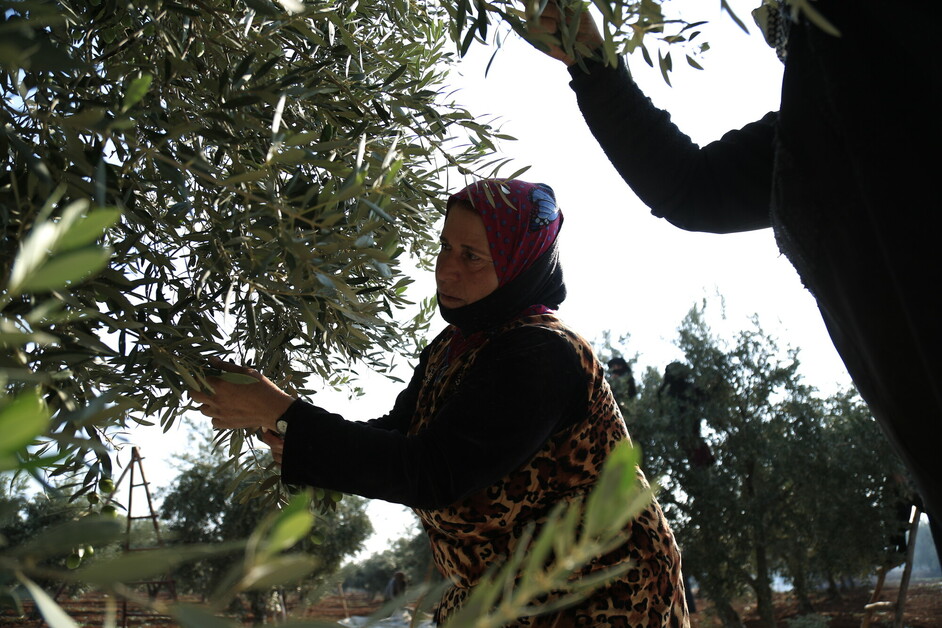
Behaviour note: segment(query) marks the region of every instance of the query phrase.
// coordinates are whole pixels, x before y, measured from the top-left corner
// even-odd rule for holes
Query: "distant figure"
[[[629,398],[635,398],[637,395],[637,386],[630,366],[622,357],[615,357],[608,361],[607,365],[610,379],[619,378],[625,382],[626,388],[626,392]]]
[[[715,460],[709,445],[701,433],[701,424],[700,411],[707,396],[694,381],[692,369],[684,363],[672,362],[666,366],[662,383],[658,390],[658,399],[664,397],[674,400],[677,411],[672,413],[672,425],[682,449],[693,467],[704,468],[713,465]]]
[[[406,587],[406,581],[405,574],[398,570],[389,580],[385,589],[383,598],[385,603],[398,598],[404,594]]]

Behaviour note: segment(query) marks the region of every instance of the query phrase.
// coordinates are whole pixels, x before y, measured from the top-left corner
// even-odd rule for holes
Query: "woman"
[[[549,186],[514,180],[484,180],[471,185],[449,198],[436,269],[437,294],[442,317],[451,324],[424,349],[412,379],[387,416],[359,424],[287,395],[262,376],[234,366],[225,367],[258,376],[260,384],[241,386],[213,380],[216,395],[193,394],[216,428],[266,428],[283,436],[265,433],[285,482],[313,485],[409,505],[417,512],[429,536],[437,567],[455,585],[444,595],[437,620],[442,621],[457,608],[489,566],[508,557],[526,526],[542,522],[555,503],[590,491],[610,450],[629,435],[590,344],[567,328],[553,313],[566,295],[557,249],[557,235],[563,219]],[[623,577],[578,605],[554,614],[519,619],[518,626],[682,626],[688,623],[677,548],[659,507],[655,502],[626,528],[626,545],[586,567],[585,573],[631,559],[636,565]]]

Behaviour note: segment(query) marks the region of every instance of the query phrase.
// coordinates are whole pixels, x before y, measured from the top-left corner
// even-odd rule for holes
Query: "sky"
[[[659,369],[682,355],[673,345],[679,323],[692,306],[707,298],[707,318],[714,330],[728,337],[749,325],[752,314],[784,346],[799,347],[804,380],[828,395],[851,384],[831,343],[811,295],[802,286],[791,264],[780,254],[770,230],[724,235],[685,232],[651,215],[614,170],[584,124],[564,64],[545,56],[514,36],[508,39],[484,76],[492,50],[478,45],[460,62],[451,80],[457,100],[478,117],[491,120],[518,140],[501,144],[501,152],[517,161],[504,174],[531,163],[523,179],[552,185],[566,220],[560,236],[561,257],[569,294],[558,315],[588,340],[599,340],[607,329],[616,337],[630,333],[626,357],[638,356],[637,374],[649,365]],[[748,13],[758,2],[734,0],[730,3],[753,32],[747,35],[718,10],[720,2],[683,1],[697,11],[694,17],[711,21],[701,29],[712,49],[699,60],[705,71],[690,69],[680,56],[675,56],[671,87],[636,54],[627,60],[634,77],[655,104],[669,111],[675,123],[696,142],[703,145],[778,108],[782,66],[753,25]],[[313,401],[356,421],[382,415],[390,408],[400,387],[378,376],[364,379],[365,398],[350,401],[345,394],[324,389]],[[187,434],[177,427],[159,438],[152,427],[139,440],[148,479],[157,487],[174,476],[166,467],[173,453],[185,450]],[[411,531],[412,520],[404,507],[375,500],[368,507],[376,531],[361,556],[387,548],[390,541]],[[434,292],[432,277],[418,280],[413,298],[420,299]],[[445,325],[437,316],[429,330],[432,336]]]

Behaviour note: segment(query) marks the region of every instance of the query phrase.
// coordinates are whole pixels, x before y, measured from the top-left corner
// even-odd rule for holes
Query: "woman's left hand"
[[[224,371],[249,377],[257,381],[252,383],[238,383],[218,377],[206,378],[213,391],[189,391],[190,398],[201,404],[198,409],[204,415],[212,418],[212,426],[218,429],[259,428],[275,430],[275,422],[296,399],[283,391],[258,371],[214,358],[210,358],[210,364]]]
[[[281,465],[284,446],[284,439],[276,433],[268,430],[263,430],[259,436],[262,441],[270,447],[272,456],[276,464]]]

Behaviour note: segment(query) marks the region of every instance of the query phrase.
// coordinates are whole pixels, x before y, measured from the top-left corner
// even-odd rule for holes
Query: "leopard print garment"
[[[429,536],[435,561],[442,574],[455,584],[444,595],[436,620],[441,622],[462,603],[468,593],[490,565],[511,554],[523,530],[530,522],[542,523],[555,503],[590,491],[609,452],[620,441],[630,437],[599,363],[587,342],[562,324],[554,315],[537,315],[516,319],[495,332],[488,342],[493,342],[502,333],[524,325],[534,325],[558,334],[574,347],[587,374],[589,406],[586,418],[552,436],[530,461],[490,486],[442,509],[416,510]],[[625,528],[625,545],[610,554],[597,559],[582,571],[583,575],[627,560],[636,565],[620,578],[575,607],[547,615],[522,618],[509,626],[554,627],[689,626],[678,550],[660,507],[654,502]],[[451,364],[445,359],[450,333],[448,329],[433,341],[411,433],[419,433],[432,421],[450,393],[458,387],[484,345],[470,349]]]

